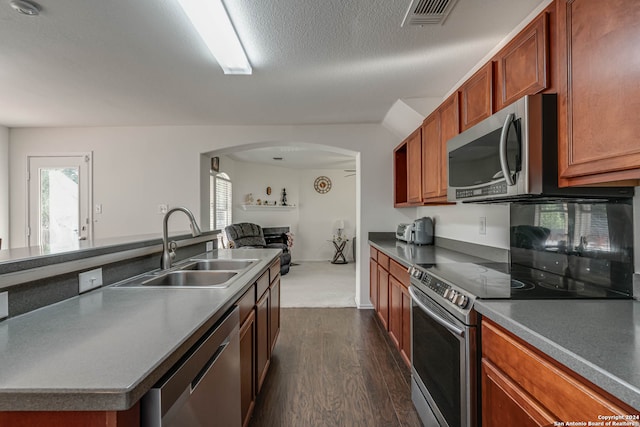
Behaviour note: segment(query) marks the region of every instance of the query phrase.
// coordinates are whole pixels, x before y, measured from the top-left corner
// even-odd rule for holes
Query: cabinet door
[[[500,51],[496,57],[497,90],[496,111],[526,95],[535,94],[542,91],[548,87],[549,75],[549,60],[548,13],[544,12],[533,21]]]
[[[378,295],[378,267],[377,263],[374,259],[370,258],[370,301],[373,306],[375,311],[377,312],[379,308]]]
[[[393,276],[389,276],[389,335],[396,346],[400,350],[402,343],[402,326],[403,328],[402,319],[403,321],[402,312],[402,289],[403,285]]]
[[[458,97],[456,92],[443,102],[439,109],[440,115],[441,144],[440,165],[440,187],[439,196],[447,196],[447,191],[448,179],[447,175],[448,171],[448,158],[446,146],[446,142],[453,137],[459,134]]]
[[[408,206],[407,195],[408,197],[408,183],[407,154],[407,145],[404,140],[399,146],[394,149],[393,156],[393,166],[394,188],[394,207],[399,207]]]
[[[484,66],[459,88],[460,110],[461,122],[460,127],[460,131],[464,131],[492,114],[493,100],[493,63],[491,62]]]
[[[411,297],[406,287],[402,286],[402,330],[401,351],[401,355],[407,366],[411,367]]]
[[[240,359],[241,381],[241,410],[243,426],[247,426],[254,406],[256,394],[255,357],[255,340],[256,336],[255,321],[255,311],[252,310],[240,328]]]
[[[259,393],[268,369],[270,361],[270,346],[269,323],[269,291],[267,290],[261,297],[256,304],[256,393]]]
[[[422,130],[422,196],[425,201],[431,198],[438,197],[440,193],[441,146],[440,127],[440,115],[437,111],[427,117],[423,123]]]
[[[420,203],[422,200],[422,152],[421,129],[419,128],[407,139],[407,154],[408,152],[407,165],[408,170],[407,175],[408,184],[407,189],[408,193],[407,198],[409,203]]]
[[[551,426],[560,419],[551,414],[527,393],[486,359],[482,359],[481,383],[482,387],[482,426],[509,426],[536,427]]]
[[[636,0],[613,0],[604,2],[597,0],[558,0],[559,78],[559,173],[562,185],[598,184],[640,179],[640,145],[637,139],[640,134],[640,62],[638,58],[638,41],[640,37],[640,3]],[[623,184],[637,185],[637,180]]]
[[[271,352],[275,346],[280,329],[280,277],[279,274],[270,286],[269,319],[270,341]]]
[[[385,329],[388,329],[389,307],[389,273],[380,266],[378,266],[378,315]]]

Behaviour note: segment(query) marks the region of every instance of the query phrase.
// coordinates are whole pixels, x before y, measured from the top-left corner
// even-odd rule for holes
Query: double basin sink
[[[144,275],[115,286],[118,287],[138,287],[161,288],[169,287],[192,288],[227,288],[232,284],[235,278],[255,264],[259,260],[253,259],[207,259],[205,260],[193,259],[178,265],[170,270]]]

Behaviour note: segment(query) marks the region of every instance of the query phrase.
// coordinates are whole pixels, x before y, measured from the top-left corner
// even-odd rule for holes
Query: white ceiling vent
[[[458,0],[412,0],[410,4],[401,26],[409,25],[420,26],[430,24],[443,24],[448,15],[455,5]]]

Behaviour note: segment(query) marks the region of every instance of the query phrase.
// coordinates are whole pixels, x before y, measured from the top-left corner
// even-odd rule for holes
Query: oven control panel
[[[465,295],[460,291],[455,289],[450,285],[442,281],[437,279],[431,275],[414,267],[409,271],[412,279],[420,282],[444,299],[445,299],[462,309],[466,308],[469,304],[469,297]]]

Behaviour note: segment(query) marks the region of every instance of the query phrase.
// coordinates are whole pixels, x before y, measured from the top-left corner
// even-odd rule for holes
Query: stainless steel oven
[[[411,270],[412,324],[412,399],[425,427],[477,427],[477,352],[476,338],[477,320],[475,311],[471,309],[474,297],[451,284],[415,267]]]

